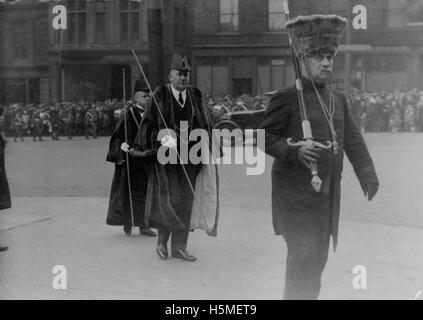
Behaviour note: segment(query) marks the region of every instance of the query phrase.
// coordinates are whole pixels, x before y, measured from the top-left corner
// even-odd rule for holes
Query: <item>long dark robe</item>
[[[127,112],[123,112],[111,137],[106,161],[115,163],[115,169],[111,189],[106,222],[109,225],[132,225],[132,220],[131,216],[127,168],[126,155],[120,148],[122,143],[125,142],[124,121],[124,117],[127,116],[127,143],[132,149],[142,116],[142,111],[137,107],[131,107]],[[148,179],[143,159],[129,155],[129,167],[134,218],[134,226],[145,226],[145,198],[147,190]]]
[[[11,208],[11,202],[10,191],[6,173],[5,164],[5,142],[3,138],[2,134],[0,134],[0,210]]]
[[[319,175],[322,180],[322,185],[320,193],[314,192],[310,183],[311,177],[310,170],[297,160],[298,147],[292,147],[287,144],[287,138],[292,138],[297,141],[302,140],[303,135],[297,95],[295,86],[290,86],[279,91],[271,98],[268,109],[260,127],[265,130],[266,153],[275,158],[272,169],[272,213],[274,230],[277,235],[288,236],[292,230],[296,230],[306,224],[303,219],[310,219],[310,215],[321,225],[321,229],[328,232],[333,238],[334,249],[337,243],[340,206],[340,184],[343,165],[344,150],[361,184],[373,182],[378,183],[375,168],[362,135],[354,121],[343,94],[335,91],[334,97],[336,108],[334,119],[335,129],[339,146],[339,152],[336,156],[329,150],[319,151],[318,167]],[[310,81],[305,79],[304,86],[305,105],[307,106],[313,135],[315,140],[324,143],[331,140],[330,130],[318,103]],[[318,89],[326,104],[329,105],[329,90],[323,86]]]
[[[155,99],[151,99],[149,104],[146,109],[140,129],[135,142],[135,148],[139,150],[148,164],[149,179],[146,208],[146,215],[152,225],[164,226],[172,230],[186,228],[178,215],[175,204],[181,201],[174,191],[175,180],[175,176],[169,176],[168,166],[172,166],[172,164],[162,165],[158,163],[156,156],[157,151],[161,144],[157,139],[158,132],[167,127],[173,129],[180,126],[175,121],[174,108],[177,107],[169,85],[158,86],[154,92]],[[203,104],[201,91],[195,87],[187,87],[187,102],[192,103],[196,127],[208,130],[211,144],[211,131],[212,125],[209,114]],[[218,194],[217,201],[214,230],[208,233],[211,235],[216,235],[216,231],[218,215]],[[179,190],[179,193],[184,192],[193,192],[189,189],[185,190]],[[163,120],[157,108],[161,108],[160,109],[164,119]],[[218,174],[214,183],[218,186]]]

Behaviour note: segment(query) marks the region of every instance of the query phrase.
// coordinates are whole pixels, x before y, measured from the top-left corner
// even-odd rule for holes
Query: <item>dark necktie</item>
[[[183,106],[184,105],[184,101],[182,96],[182,92],[180,92],[179,95],[179,100],[178,98],[179,103]]]

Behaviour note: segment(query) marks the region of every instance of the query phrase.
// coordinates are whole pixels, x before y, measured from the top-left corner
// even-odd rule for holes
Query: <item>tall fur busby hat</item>
[[[143,79],[137,79],[134,85],[134,95],[138,92],[140,91],[149,92],[149,89],[146,83]]]
[[[187,57],[181,57],[181,55],[177,54],[175,54],[172,59],[169,70],[175,69],[183,72],[189,72],[191,71],[191,67],[190,65]]]
[[[286,22],[285,26],[291,37],[295,52],[298,56],[310,54],[317,52],[328,52],[335,53],[337,49],[340,37],[348,21],[348,20],[337,15],[320,15],[299,16]]]

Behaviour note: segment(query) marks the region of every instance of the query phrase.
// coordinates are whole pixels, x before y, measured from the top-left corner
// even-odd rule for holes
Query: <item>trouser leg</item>
[[[158,232],[158,245],[162,245],[166,246],[170,236],[170,230],[162,226],[157,228]]]
[[[330,231],[331,219],[330,211],[325,202],[320,205],[316,204],[315,210],[307,210],[303,212],[296,212],[294,218],[286,223],[286,232],[284,235],[287,245],[288,250],[286,262],[286,266],[285,289],[284,298],[288,300],[308,300],[317,299],[319,295],[321,286],[321,276],[328,258],[328,254],[330,241]]]
[[[181,200],[177,209],[177,214],[181,221],[185,225],[184,229],[174,230],[172,233],[172,252],[180,250],[186,249],[189,233],[190,226],[191,214],[192,205],[194,200],[194,196],[192,190],[184,172],[181,165],[178,169],[178,177],[179,187],[181,191],[180,196]],[[199,170],[199,166],[189,165],[185,165],[185,169],[188,175],[191,186],[195,189],[196,180]]]
[[[321,276],[328,258],[329,240],[329,236],[324,236],[320,237],[311,237],[302,241],[287,241],[288,251],[286,266],[285,291],[285,300],[313,300],[318,298],[321,287]]]

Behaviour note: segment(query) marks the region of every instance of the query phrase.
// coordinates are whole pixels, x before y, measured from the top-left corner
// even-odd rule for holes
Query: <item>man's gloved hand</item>
[[[378,183],[364,183],[366,184],[361,184],[361,186],[365,196],[367,197],[369,201],[371,201],[378,191],[379,185]]]
[[[121,150],[127,153],[128,151],[129,153],[129,146],[128,144],[124,142],[123,144],[122,142],[120,149],[121,147]]]
[[[317,153],[320,149],[320,148],[311,144],[307,144],[302,145],[298,150],[297,157],[298,160],[302,163],[308,168],[310,168],[310,163],[315,162],[316,162],[319,157],[318,153]]]
[[[165,135],[161,140],[161,144],[169,148],[176,148],[177,144],[177,140],[171,136],[169,135]]]

